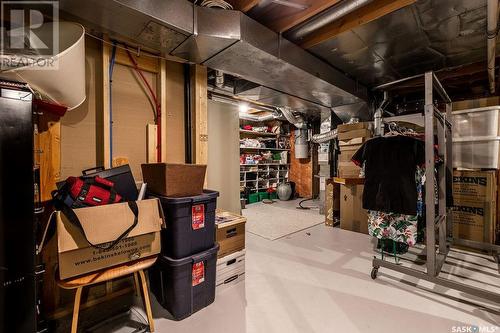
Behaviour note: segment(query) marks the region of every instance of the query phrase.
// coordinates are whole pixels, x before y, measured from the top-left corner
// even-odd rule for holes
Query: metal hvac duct
[[[60,0],[60,8],[67,17],[78,20],[92,30],[109,34],[111,38],[116,38],[142,45],[166,55],[172,55],[190,62],[204,65],[245,79],[320,106],[328,108],[367,101],[368,97],[367,89],[320,59],[280,36],[261,24],[238,11],[214,9],[196,6],[185,0]]]

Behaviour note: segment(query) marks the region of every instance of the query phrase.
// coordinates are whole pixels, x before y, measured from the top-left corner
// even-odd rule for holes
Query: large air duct
[[[292,96],[328,108],[367,101],[369,96],[366,87],[353,80],[328,64],[259,23],[238,11],[214,9],[196,6],[185,0],[115,0],[111,1],[93,0],[60,0],[60,8],[65,16],[78,19],[93,31],[107,33],[110,37],[146,47],[157,52],[207,66]]]

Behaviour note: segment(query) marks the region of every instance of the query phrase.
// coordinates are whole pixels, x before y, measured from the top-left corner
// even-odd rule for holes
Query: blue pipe
[[[110,167],[112,167],[113,155],[113,128],[112,105],[112,78],[115,61],[116,53],[116,41],[113,41],[113,45],[111,57],[109,65],[109,133],[110,155],[110,159],[109,163]]]

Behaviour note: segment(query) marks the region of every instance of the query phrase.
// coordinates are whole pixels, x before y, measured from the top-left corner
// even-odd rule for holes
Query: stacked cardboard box
[[[216,219],[216,240],[219,244],[220,248],[218,254],[216,273],[216,285],[218,289],[223,289],[235,284],[244,279],[245,269],[245,228],[246,218],[236,214],[221,210],[217,210]]]
[[[496,171],[463,171],[455,170],[453,178],[453,194],[454,204],[452,216],[453,220],[453,229],[454,237],[457,238],[481,242],[494,243],[496,236],[497,192],[497,176]]]
[[[347,124],[340,125],[337,127],[340,150],[339,160],[338,175],[341,178],[358,178],[362,169],[351,161],[352,157],[365,141],[372,137],[371,124],[370,122],[359,122],[361,123]]]
[[[367,211],[362,206],[362,200],[364,185],[340,185],[340,228],[343,229],[368,234],[368,218]]]
[[[325,218],[325,225],[328,226],[333,227],[335,223],[336,218],[338,218],[340,214],[340,184],[335,183],[332,179],[326,179],[325,212],[324,210]]]

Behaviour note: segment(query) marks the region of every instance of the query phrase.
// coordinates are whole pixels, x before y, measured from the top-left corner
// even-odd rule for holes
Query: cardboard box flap
[[[114,241],[126,230],[133,224],[134,216],[127,203],[116,204],[76,209],[74,211],[81,223],[85,232],[84,236],[79,228],[68,220],[61,212],[58,212],[57,218],[58,250],[60,253],[90,246],[85,237],[85,235],[92,244],[101,244]],[[138,223],[136,227],[131,231],[127,237],[131,237],[160,231],[163,222],[160,214],[158,199],[150,199],[136,202],[139,210]]]

